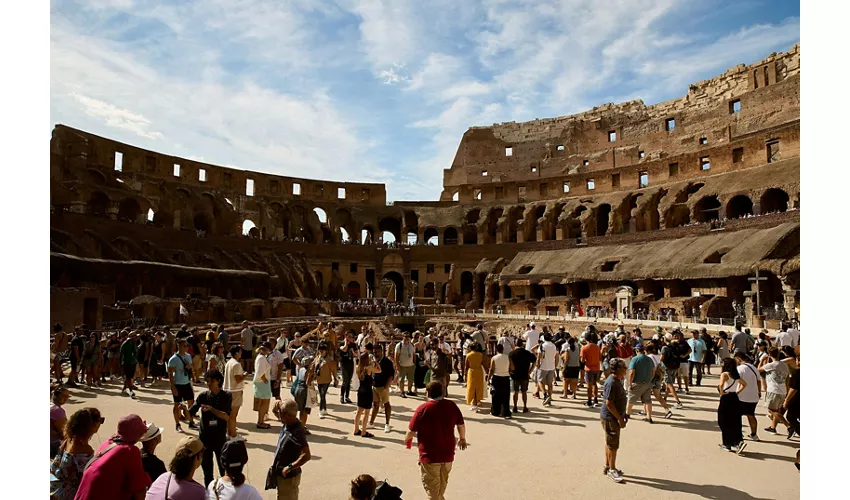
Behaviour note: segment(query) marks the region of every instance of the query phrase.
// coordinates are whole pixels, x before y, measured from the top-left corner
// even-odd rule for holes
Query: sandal
[[[367,438],[371,438],[375,436],[368,431],[364,433],[363,432],[362,437]]]
[[[353,432],[353,435],[358,436],[362,435],[361,434],[361,430],[357,430]]]
[[[270,429],[271,427],[271,425],[267,423],[263,423],[265,424],[256,424],[256,428],[259,429]]]

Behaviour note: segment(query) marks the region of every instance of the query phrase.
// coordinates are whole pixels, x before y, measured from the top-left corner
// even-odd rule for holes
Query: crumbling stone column
[[[523,228],[518,228],[517,231],[517,242],[522,244],[525,240],[525,233]]]
[[[755,307],[753,302],[753,298],[754,292],[750,291],[745,291],[744,294],[745,299],[744,306],[745,317],[747,325],[752,326],[756,323],[754,323],[756,317],[754,313]]]
[[[556,229],[556,240],[564,240],[565,238],[565,232],[566,232],[564,228],[560,226],[559,225]]]
[[[796,290],[783,290],[784,306],[788,319],[794,319],[796,315]]]

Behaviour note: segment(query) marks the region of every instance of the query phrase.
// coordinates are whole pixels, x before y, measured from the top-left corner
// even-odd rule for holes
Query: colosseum
[[[51,137],[51,323],[101,325],[150,317],[161,323],[205,323],[338,314],[339,300],[368,297],[415,308],[415,317],[464,314],[577,318],[593,316],[713,323],[741,319],[749,324],[775,326],[777,319],[799,316],[800,176],[800,46],[750,65],[739,65],[712,79],[693,83],[683,97],[648,106],[639,100],[599,106],[576,115],[472,127],[463,134],[452,164],[443,171],[443,189],[439,201],[387,201],[385,185],[286,177],[223,167],[149,151],[57,123]]]

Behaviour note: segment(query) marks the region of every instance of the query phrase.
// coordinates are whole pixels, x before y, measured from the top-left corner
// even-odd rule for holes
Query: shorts
[[[249,362],[253,360],[253,351],[251,350],[247,350],[243,349],[242,352],[242,360],[249,361]]]
[[[243,403],[243,390],[237,391],[231,391],[232,402],[231,405],[233,409],[237,409],[241,407]]]
[[[779,394],[770,392],[766,392],[764,397],[765,405],[769,410],[774,411],[779,411],[783,406],[786,396]]]
[[[689,368],[687,367],[690,366],[686,363],[681,363],[678,370],[679,375],[684,376],[682,377],[687,377],[688,375]]]
[[[679,370],[679,368],[674,369],[670,368],[665,370],[664,383],[668,385],[672,385],[676,383],[677,378],[677,374]]]
[[[565,367],[563,373],[564,379],[577,379],[579,375],[580,371],[580,367]]]
[[[122,369],[124,374],[125,379],[132,379],[135,377],[136,369],[137,364],[129,364],[127,365],[122,365]]]
[[[602,419],[601,422],[605,435],[605,439],[606,447],[611,450],[616,450],[619,448],[620,436],[620,427],[618,422],[613,420]]]
[[[585,373],[585,382],[588,384],[592,384],[597,383],[600,377],[600,371],[594,371],[586,370]]]
[[[539,375],[539,382],[543,384],[550,384],[554,382],[555,376],[555,370],[540,370]]]
[[[284,369],[289,370],[292,368],[291,362],[289,358],[285,358],[283,361],[283,363]]]
[[[177,395],[172,397],[175,403],[185,402],[189,402],[194,401],[193,389],[191,384],[185,384],[183,385],[175,385]]]
[[[400,366],[398,370],[398,380],[400,384],[406,380],[412,383],[414,379],[415,368],[416,367],[412,365],[408,367]]]
[[[740,411],[742,415],[755,416],[755,411],[757,406],[757,402],[752,403],[744,402],[740,402],[739,405]]]
[[[520,392],[524,393],[528,391],[529,379],[521,380],[511,379],[512,392]]]
[[[389,388],[379,388],[373,387],[373,405],[377,405],[380,409],[385,403],[389,403]]]
[[[628,391],[628,399],[630,404],[651,404],[651,399],[653,388],[653,384],[651,380],[650,382],[636,383],[632,384]]]

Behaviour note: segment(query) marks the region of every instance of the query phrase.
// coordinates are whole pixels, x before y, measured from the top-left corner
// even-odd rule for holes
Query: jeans
[[[342,379],[342,386],[340,392],[340,402],[350,399],[350,394],[351,382],[353,375],[354,371],[354,367],[353,363],[341,363]]]
[[[330,383],[326,384],[318,384],[318,393],[320,398],[320,402],[319,407],[320,411],[325,411],[327,408],[327,403],[326,398]]]
[[[225,472],[222,465],[221,452],[224,442],[225,441],[210,443],[205,442],[202,460],[202,468],[204,476],[204,484],[208,484],[214,480],[213,459],[213,455],[214,453],[220,476],[224,476]]]
[[[702,363],[694,361],[688,361],[688,381],[689,385],[693,385],[693,374],[695,368],[696,370],[696,385],[700,385],[702,377]]]

